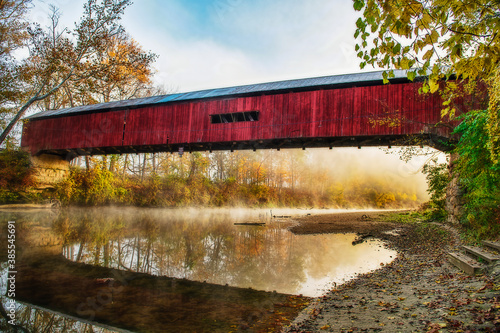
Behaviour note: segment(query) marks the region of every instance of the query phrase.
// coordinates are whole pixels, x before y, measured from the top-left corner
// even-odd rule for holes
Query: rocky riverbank
[[[456,249],[461,243],[456,231],[441,225],[416,221],[408,211],[402,218],[392,213],[362,212],[330,215],[310,216],[303,218],[291,231],[299,233],[356,232],[363,237],[374,237],[384,240],[388,246],[397,250],[400,255],[392,262],[371,273],[362,275],[316,299],[287,327],[282,331],[287,332],[500,332],[500,277],[494,272],[478,276],[468,276],[449,264],[446,258],[446,253]]]

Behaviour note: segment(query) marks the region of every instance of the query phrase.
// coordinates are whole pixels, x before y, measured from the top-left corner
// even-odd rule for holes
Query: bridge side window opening
[[[259,120],[259,111],[248,111],[244,112],[229,113],[221,114],[216,114],[210,115],[210,120],[211,124],[227,123],[242,122],[253,122]]]

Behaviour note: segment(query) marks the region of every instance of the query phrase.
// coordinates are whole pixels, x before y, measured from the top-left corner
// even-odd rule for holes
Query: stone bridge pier
[[[452,153],[450,156],[449,166],[448,169],[449,173],[450,181],[447,186],[446,191],[445,211],[448,213],[447,222],[451,224],[459,224],[464,212],[464,204],[463,199],[464,193],[463,188],[460,183],[459,178],[454,166],[455,163],[458,158],[458,154]]]
[[[41,187],[48,187],[52,186],[66,178],[69,174],[69,169],[70,165],[69,161],[58,155],[44,154],[39,155],[31,157],[33,166],[34,166],[36,172],[35,176]]]

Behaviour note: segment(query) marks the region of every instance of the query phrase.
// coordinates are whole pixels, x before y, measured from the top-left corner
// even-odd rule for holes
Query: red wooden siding
[[[195,149],[207,149],[211,144],[271,140],[303,140],[306,144],[308,139],[416,135],[427,133],[445,137],[450,134],[446,128],[433,128],[440,120],[441,101],[438,95],[422,96],[418,94],[419,83],[395,84],[308,91],[246,97],[238,97],[180,102],[125,110],[62,116],[64,117],[34,119],[25,126],[23,133],[22,146],[29,148],[32,154],[43,152],[61,153],[78,149],[99,150],[111,148],[117,151],[146,150],[148,146],[158,150],[168,150],[170,146],[189,146]],[[240,122],[212,124],[209,115],[259,110],[260,119],[255,122]],[[401,120],[396,127],[379,123],[388,117]]]

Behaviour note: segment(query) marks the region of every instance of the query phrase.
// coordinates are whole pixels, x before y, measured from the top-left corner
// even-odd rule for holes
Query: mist
[[[421,170],[426,160],[425,158],[416,158],[408,162],[402,161],[397,154],[391,154],[379,148],[337,148],[332,150],[324,149],[315,149],[310,151],[311,166],[316,170],[327,170],[330,176],[343,182],[348,182],[356,179],[361,182],[374,183],[381,183],[388,186],[394,190],[411,191],[416,193],[418,197],[424,200],[428,199],[426,178]]]
[[[182,155],[170,153],[129,155],[107,162],[107,157],[89,159],[90,169],[85,170],[81,164],[74,163],[77,168],[68,181],[60,187],[60,197],[64,203],[92,205],[115,204],[155,207],[245,207],[254,208],[279,207],[352,209],[361,208],[389,209],[414,208],[429,200],[425,176],[420,172],[423,166],[436,151],[428,151],[427,156],[417,157],[406,163],[400,159],[396,148],[390,150],[393,154],[378,148],[346,148],[316,149],[286,149],[276,150],[195,152]],[[113,172],[102,173],[106,168]],[[94,191],[95,185],[102,190]]]
[[[329,189],[335,193],[335,186],[338,193],[343,195],[342,206],[363,206],[364,200],[360,196],[372,195],[379,197],[378,208],[383,208],[387,205],[393,207],[395,202],[402,201],[395,206],[416,206],[429,200],[425,175],[421,171],[423,166],[428,160],[427,156],[416,157],[408,162],[401,161],[396,148],[391,151],[375,148],[335,148],[333,149],[308,149],[306,154],[305,169],[306,178],[301,182],[300,187],[321,192]],[[435,151],[427,151],[426,155],[439,153]],[[385,195],[385,199],[379,199]]]

